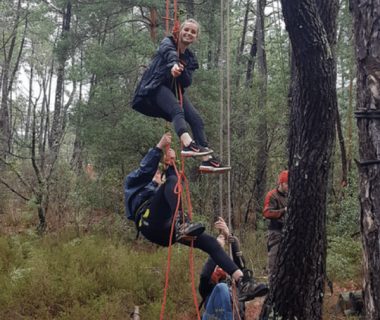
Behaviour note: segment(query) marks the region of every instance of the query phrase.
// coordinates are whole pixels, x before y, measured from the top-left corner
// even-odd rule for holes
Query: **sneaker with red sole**
[[[212,153],[214,151],[207,147],[200,146],[193,141],[192,141],[189,146],[184,146],[181,152],[181,155],[185,157],[189,157],[202,156],[208,155]]]
[[[222,173],[231,170],[231,167],[229,166],[222,165],[220,161],[214,157],[212,157],[206,161],[203,161],[200,166],[198,170],[202,173]]]

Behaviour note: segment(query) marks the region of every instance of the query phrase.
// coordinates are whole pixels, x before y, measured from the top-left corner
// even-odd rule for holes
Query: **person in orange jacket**
[[[267,242],[268,256],[268,262],[267,266],[269,282],[271,286],[271,281],[276,269],[276,259],[281,238],[285,214],[286,216],[287,208],[288,182],[288,170],[284,170],[279,174],[276,188],[268,192],[265,198],[263,216],[269,220],[268,229],[268,238]]]

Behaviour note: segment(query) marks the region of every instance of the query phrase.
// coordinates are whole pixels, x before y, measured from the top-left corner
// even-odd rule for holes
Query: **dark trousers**
[[[178,195],[174,192],[177,181],[177,177],[175,176],[169,176],[164,184],[160,186],[157,192],[152,199],[150,204],[147,209],[149,211],[149,215],[143,219],[143,223],[140,230],[144,237],[154,243],[164,246],[168,246],[169,244],[172,219],[175,213],[176,205],[177,207]],[[204,233],[194,239],[194,247],[199,249],[209,254],[218,266],[231,275],[239,268],[226,253],[214,237],[206,233]],[[187,241],[180,241],[180,243],[189,246],[192,244]],[[173,243],[176,241],[173,237]]]
[[[272,285],[273,277],[277,270],[278,266],[276,263],[276,260],[281,240],[282,231],[280,230],[269,230],[268,233],[268,239],[267,243],[268,249],[268,262],[267,266],[268,272],[268,276],[270,285]]]
[[[135,108],[138,111],[149,116],[162,118],[173,123],[176,134],[180,137],[183,133],[188,132],[186,121],[188,123],[191,129],[195,142],[202,146],[207,147],[208,145],[204,129],[204,123],[199,113],[189,100],[186,94],[183,95],[183,106],[180,106],[178,99],[172,91],[168,87],[161,85],[150,95],[144,98]]]

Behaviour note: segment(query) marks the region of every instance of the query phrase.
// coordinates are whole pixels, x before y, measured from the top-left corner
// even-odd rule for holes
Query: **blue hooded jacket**
[[[129,220],[134,220],[136,211],[140,205],[154,195],[158,188],[158,184],[152,180],[158,168],[161,157],[163,153],[161,149],[156,147],[150,149],[143,159],[141,160],[139,168],[133,171],[126,177],[125,182],[124,189],[125,201],[126,215]]]
[[[136,88],[132,104],[133,109],[138,108],[139,104],[143,102],[143,98],[150,94],[161,85],[165,85],[171,88],[173,80],[171,73],[171,68],[177,63],[182,63],[184,66],[184,71],[176,79],[183,89],[184,89],[190,86],[192,82],[192,73],[200,67],[193,52],[188,49],[187,48],[183,54],[178,55],[176,44],[172,36],[168,36],[163,39],[158,48],[150,64],[144,73],[141,80]]]

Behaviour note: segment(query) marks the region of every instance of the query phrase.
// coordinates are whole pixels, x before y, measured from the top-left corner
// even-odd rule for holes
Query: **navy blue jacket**
[[[125,186],[124,190],[125,200],[126,215],[128,219],[133,220],[137,209],[141,204],[155,194],[158,188],[158,184],[152,180],[158,168],[161,157],[163,153],[161,149],[156,147],[150,149],[143,159],[141,160],[139,168],[130,173],[125,180]]]
[[[144,73],[141,80],[136,88],[132,104],[132,107],[135,108],[142,102],[143,98],[150,94],[161,85],[165,85],[171,89],[173,82],[173,78],[171,74],[171,69],[177,62],[177,64],[181,62],[184,66],[184,71],[176,79],[180,84],[183,90],[184,89],[190,86],[192,82],[192,74],[199,66],[196,58],[192,51],[187,48],[183,54],[178,55],[176,44],[172,36],[168,36],[163,39],[158,48],[150,64]]]

